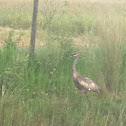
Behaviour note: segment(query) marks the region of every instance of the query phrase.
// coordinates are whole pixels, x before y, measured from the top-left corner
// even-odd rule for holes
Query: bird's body
[[[80,91],[81,89],[81,93],[85,93],[87,91],[91,91],[100,93],[101,90],[100,89],[95,82],[94,82],[90,79],[86,77],[84,77],[78,74],[76,70],[76,66],[75,68],[77,61],[78,63],[78,61],[80,57],[79,53],[76,53],[72,54],[72,56],[76,56],[77,57],[73,64],[72,68],[73,80],[76,86]]]

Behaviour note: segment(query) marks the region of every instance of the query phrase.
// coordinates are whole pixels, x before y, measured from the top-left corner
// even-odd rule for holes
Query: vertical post
[[[36,31],[36,25],[37,19],[38,5],[38,1],[40,0],[34,0],[33,11],[32,24],[31,34],[30,47],[30,56],[31,58],[34,54],[35,49],[35,45]]]

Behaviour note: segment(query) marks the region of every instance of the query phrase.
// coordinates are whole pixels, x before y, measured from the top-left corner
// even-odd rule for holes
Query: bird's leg
[[[90,107],[90,102],[86,93],[86,90],[81,90],[81,92],[80,96],[81,98],[84,93],[85,95],[87,100]]]
[[[86,93],[85,94],[85,95],[87,99],[89,106],[90,108],[90,102],[88,97]]]
[[[81,90],[80,95],[81,98],[82,96],[82,95],[87,91],[85,90]]]

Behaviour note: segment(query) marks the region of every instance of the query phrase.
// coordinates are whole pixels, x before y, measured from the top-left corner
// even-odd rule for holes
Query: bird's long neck
[[[78,73],[76,71],[76,67],[75,67],[80,57],[80,56],[79,54],[73,64],[72,68],[73,72]]]

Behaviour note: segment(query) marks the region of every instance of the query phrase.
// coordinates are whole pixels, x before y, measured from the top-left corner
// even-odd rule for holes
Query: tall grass
[[[42,48],[38,47],[36,49],[35,56],[29,64],[28,58],[29,56],[28,49],[22,49],[17,46],[20,36],[19,34],[19,39],[13,41],[14,31],[10,31],[10,32],[4,43],[4,47],[0,49],[0,85],[1,89],[0,106],[0,125],[3,126],[126,126],[126,103],[125,99],[126,95],[126,85],[125,87],[126,79],[126,62],[125,25],[125,15],[120,16],[115,10],[108,13],[103,14],[101,8],[98,12],[99,6],[94,6],[97,14],[92,15],[90,8],[88,9],[89,4],[84,4],[88,6],[85,10],[85,14],[79,14],[69,11],[61,17],[59,13],[54,16],[49,31],[44,27],[45,25],[40,21],[45,21],[43,14],[38,18],[38,27],[39,25],[37,36],[40,41],[41,37],[41,28],[43,28],[45,36],[45,44]],[[91,103],[90,107],[84,94],[81,99],[79,90],[76,89],[72,79],[72,64],[75,59],[71,57],[66,57],[66,54],[75,52],[74,51],[80,52],[81,58],[77,65],[77,70],[80,74],[91,78],[101,87],[102,91],[101,95],[91,92],[87,93],[88,96]],[[11,12],[11,21],[10,25],[4,22],[6,24],[1,23],[1,26],[10,26],[18,28],[18,27],[23,28],[22,25],[15,24],[14,19],[18,20]],[[19,23],[23,24],[28,24],[30,28],[29,19],[22,17]],[[78,38],[81,40],[79,47],[73,42],[74,38]],[[24,15],[30,14],[29,13],[21,13]],[[16,13],[20,15],[20,13],[14,12]],[[4,20],[3,17],[1,22]],[[2,11],[0,11],[3,15]]]

